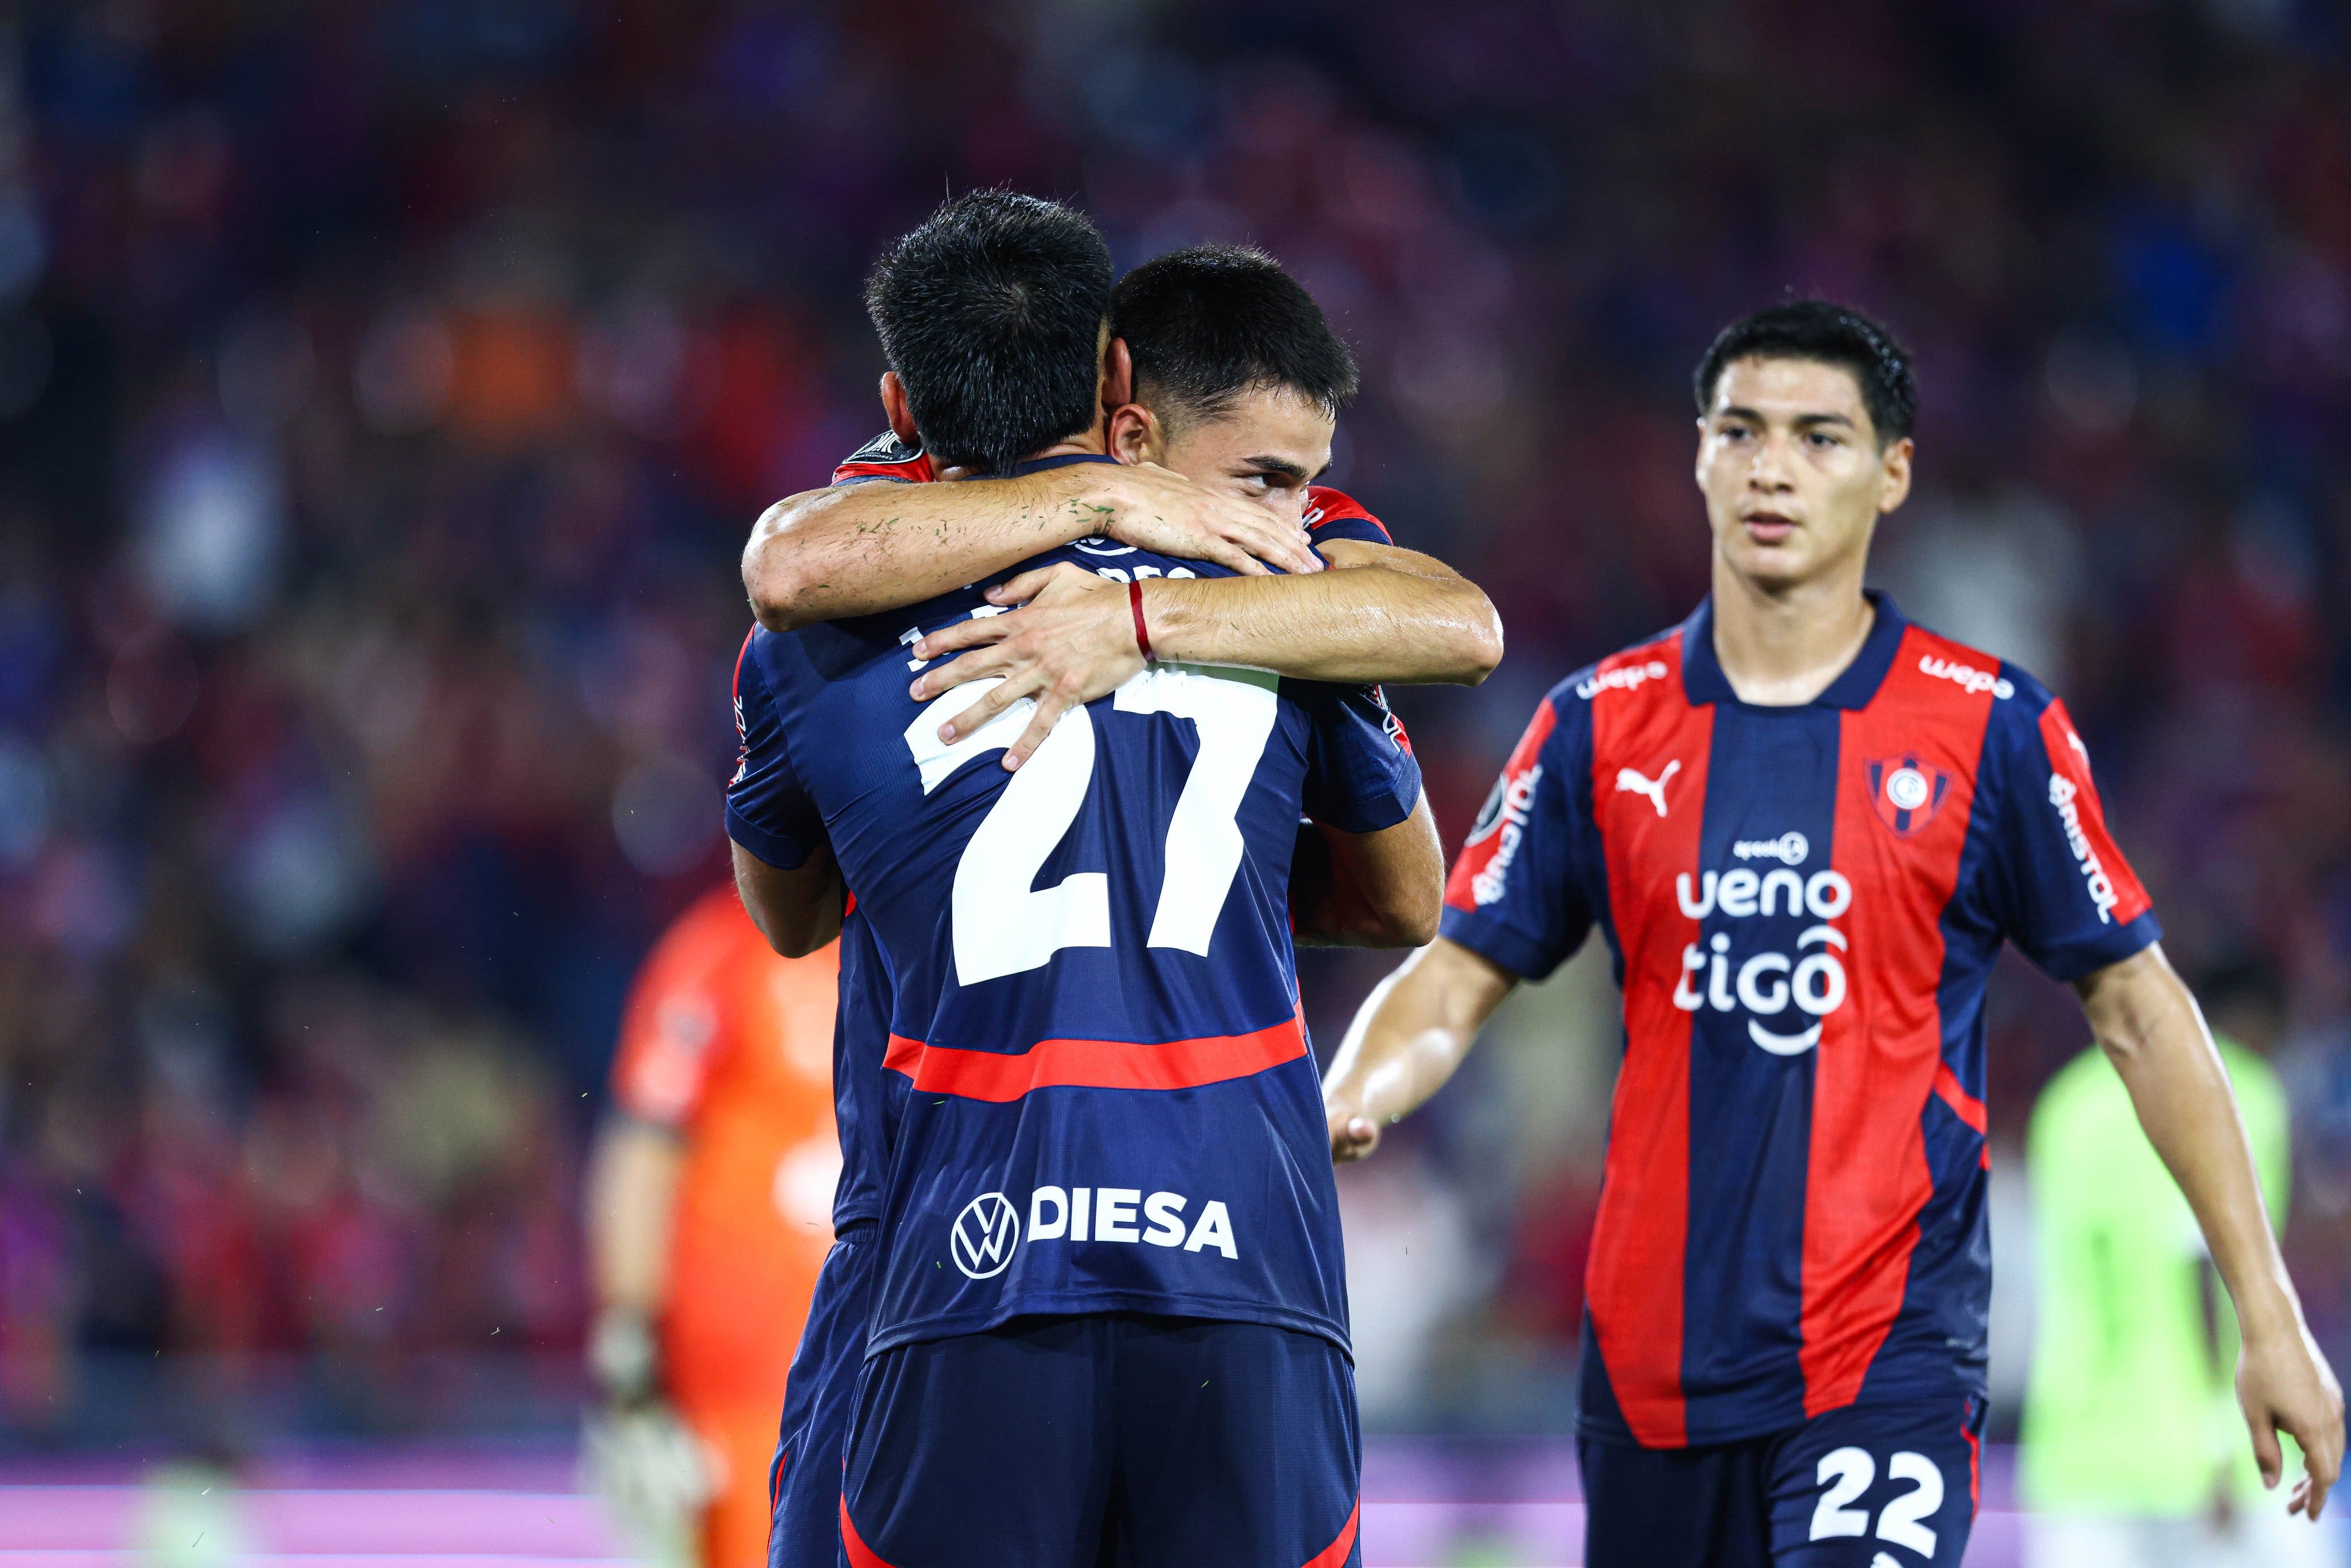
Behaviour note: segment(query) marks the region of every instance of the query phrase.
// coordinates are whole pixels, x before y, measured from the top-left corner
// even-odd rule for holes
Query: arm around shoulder
[[[1478,685],[1498,666],[1505,653],[1503,624],[1489,595],[1470,579],[1437,558],[1398,546],[1341,538],[1322,545],[1322,552],[1334,572],[1366,568],[1400,574],[1413,581],[1395,585],[1401,612],[1413,619],[1426,672],[1416,678],[1430,684]],[[1410,685],[1412,676],[1383,677]]]
[[[907,607],[1001,572],[1050,549],[1096,535],[1183,558],[1212,560],[1243,574],[1262,574],[1267,561],[1310,572],[1319,566],[1298,530],[1282,525],[1263,508],[1202,488],[1164,469],[1098,462],[1071,464],[1017,477],[914,484],[875,482],[838,486],[789,497],[762,514],[743,555],[743,579],[755,617],[773,632]]]
[[[1153,580],[1144,586],[1143,607],[1159,657],[1192,663],[1229,664],[1262,669],[1293,678],[1339,682],[1477,685],[1499,663],[1503,649],[1500,621],[1487,595],[1472,582],[1430,557],[1394,547],[1345,538],[1320,546],[1332,570],[1311,576],[1261,579]]]

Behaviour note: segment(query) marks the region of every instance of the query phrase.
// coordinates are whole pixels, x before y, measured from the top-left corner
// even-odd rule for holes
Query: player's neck
[[[1071,436],[1048,447],[1028,455],[1019,461],[1021,465],[1073,455],[1109,455],[1106,424],[1099,420],[1093,430]],[[966,466],[949,466],[936,469],[935,478],[942,482],[955,482],[991,476],[986,471]]]
[[[1074,434],[1023,459],[1025,463],[1071,455],[1110,455],[1107,418],[1098,411],[1094,423],[1087,431]]]
[[[1743,701],[1761,706],[1802,706],[1816,699],[1858,655],[1876,621],[1876,609],[1863,593],[1861,562],[1803,583],[1766,586],[1740,575],[1718,555],[1713,569],[1713,643],[1717,660],[1734,693]]]

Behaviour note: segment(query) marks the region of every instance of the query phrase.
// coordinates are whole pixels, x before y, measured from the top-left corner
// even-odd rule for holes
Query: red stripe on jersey
[[[1665,660],[1671,678],[1597,689],[1593,695],[1593,813],[1601,833],[1626,981],[1624,1010],[1627,1044],[1613,1100],[1603,1188],[1587,1268],[1587,1301],[1600,1352],[1620,1408],[1635,1437],[1646,1447],[1681,1447],[1687,1439],[1682,1375],[1688,1198],[1691,1014],[1674,1005],[1673,991],[1700,933],[1677,899],[1631,884],[1645,868],[1685,868],[1698,874],[1714,709],[1689,706],[1683,694],[1678,637],[1604,661],[1601,675],[1618,666]]]
[[[1339,1568],[1346,1560],[1352,1551],[1360,1522],[1360,1503],[1358,1500],[1338,1536],[1329,1547],[1304,1564],[1302,1568]]]
[[[1309,486],[1301,521],[1310,531],[1340,520],[1361,519],[1378,530],[1384,540],[1394,542],[1389,530],[1365,507],[1346,494],[1327,486]]]
[[[1455,863],[1445,889],[1445,904],[1468,914],[1478,909],[1477,884],[1481,877],[1505,873],[1521,838],[1539,769],[1541,748],[1556,727],[1557,714],[1548,697],[1539,705],[1528,727],[1518,742]]]
[[[1097,1040],[1057,1039],[1040,1041],[1025,1052],[1013,1054],[932,1046],[893,1034],[885,1053],[884,1067],[910,1076],[915,1090],[998,1103],[1017,1101],[1034,1090],[1054,1086],[1165,1091],[1192,1088],[1251,1075],[1307,1054],[1302,1023],[1296,1017],[1249,1034],[1147,1043]]]
[[[852,1520],[844,1494],[840,1503],[840,1523],[841,1542],[852,1568],[893,1568],[868,1547],[857,1531]]]
[[[1988,1137],[1988,1112],[1982,1102],[1969,1094],[1947,1062],[1939,1062],[1933,1091],[1962,1121],[1981,1137]],[[1990,1151],[1988,1141],[1980,1154],[1981,1168],[1990,1169]]]
[[[924,1042],[893,1033],[889,1038],[883,1064],[885,1071],[896,1071],[912,1078],[925,1049]]]
[[[874,478],[908,483],[928,483],[935,478],[927,455],[924,454],[905,462],[849,462],[841,465],[833,471],[832,483],[838,485],[852,479]]]
[[[1855,890],[1844,927],[1849,996],[1826,1016],[1816,1052],[1802,1271],[1802,1364],[1808,1417],[1851,1404],[1903,1304],[1919,1214],[1933,1192],[1921,1118],[1943,1065],[1939,988],[1945,953],[1940,921],[1956,888],[1992,695],[1922,672],[1924,655],[1969,660],[1969,651],[1913,627],[1907,631],[1884,685],[1867,706],[1842,716],[1833,863]],[[1894,821],[1879,809],[1888,758],[1931,784],[1932,809]]]
[[[1964,1124],[1980,1135],[1988,1134],[1988,1113],[1985,1104],[1965,1090],[1947,1062],[1939,1062],[1933,1088],[1935,1092]]]
[[[2041,716],[2039,727],[2051,768],[2049,803],[2080,828],[2083,841],[2074,850],[2103,916],[2116,925],[2125,925],[2148,911],[2152,902],[2112,838],[2104,819],[2103,806],[2091,774],[2087,752],[2061,701],[2053,699]]]

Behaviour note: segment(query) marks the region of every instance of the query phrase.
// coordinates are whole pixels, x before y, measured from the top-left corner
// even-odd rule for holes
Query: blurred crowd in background
[[[1883,578],[1918,619],[2030,666],[2067,696],[2183,970],[2268,968],[2291,999],[2264,1040],[2293,1088],[2298,1165],[2289,1253],[2322,1340],[2351,1354],[2351,620],[2321,610],[2351,595],[2351,16],[2325,0],[1071,0],[791,5],[363,0],[331,5],[89,0],[0,15],[0,1442],[56,1442],[194,1424],[214,1437],[496,1425],[566,1408],[584,1315],[577,1170],[632,969],[666,917],[722,877],[728,665],[747,625],[735,562],[751,520],[880,428],[862,270],[946,191],[1000,182],[1081,204],[1125,266],[1203,238],[1261,243],[1305,278],[1362,361],[1365,393],[1343,423],[1333,482],[1488,586],[1507,622],[1509,658],[1484,689],[1401,695],[1447,841],[1457,842],[1537,695],[1577,664],[1680,618],[1707,585],[1687,372],[1721,321],[1795,289],[1861,305],[1907,336],[1923,379],[1918,497],[1882,535]],[[1563,1430],[1614,1037],[1605,967],[1586,957],[1508,1011],[1463,1080],[1346,1186],[1367,1417],[1390,1428]],[[1993,989],[1992,1127],[2008,1167],[2037,1087],[2087,1040],[2072,998],[2017,965]],[[1325,1050],[1390,957],[1310,956],[1306,1003]]]

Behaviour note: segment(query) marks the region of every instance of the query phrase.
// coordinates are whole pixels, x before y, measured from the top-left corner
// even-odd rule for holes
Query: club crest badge
[[[1907,753],[1898,758],[1874,759],[1865,765],[1871,803],[1880,820],[1900,837],[1916,835],[1938,813],[1949,796],[1952,783],[1951,776]]]

